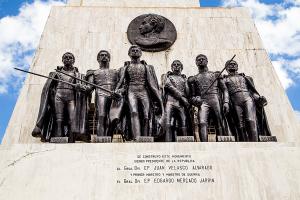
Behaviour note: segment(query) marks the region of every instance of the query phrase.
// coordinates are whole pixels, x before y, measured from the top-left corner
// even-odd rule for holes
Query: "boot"
[[[249,137],[250,135],[249,139],[251,139],[248,141],[254,142],[258,142],[258,135],[256,122],[252,121],[249,121]]]
[[[75,143],[75,134],[71,131],[69,132],[68,143]]]
[[[133,139],[136,140],[136,138],[141,136],[141,130],[140,126],[138,113],[131,113],[131,124]]]
[[[201,124],[199,125],[200,129],[200,141],[203,142],[208,142],[207,126],[207,124]]]
[[[181,127],[181,130],[182,136],[188,136],[187,129],[187,127]]]
[[[97,134],[98,138],[100,136],[105,136],[105,131],[104,122],[104,118],[103,116],[99,116],[98,118],[97,127]]]
[[[150,136],[149,129],[149,120],[148,119],[144,119],[144,123],[143,126],[144,124],[143,131],[143,136]]]
[[[62,126],[62,120],[58,120],[56,121],[57,125],[56,123],[57,127],[55,137],[63,137]]]
[[[246,133],[244,129],[244,127],[240,127],[239,129],[238,127],[238,138],[240,142],[247,142],[248,140],[247,134]]]
[[[165,142],[172,142],[172,130],[171,125],[167,124],[169,125],[166,125],[165,140]]]

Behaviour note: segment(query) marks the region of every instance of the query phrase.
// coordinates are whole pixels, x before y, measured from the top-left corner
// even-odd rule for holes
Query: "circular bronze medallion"
[[[128,39],[131,44],[138,45],[143,51],[156,52],[165,50],[172,46],[176,39],[177,35],[176,29],[172,22],[166,18],[162,16],[155,14],[145,14],[139,16],[132,20],[128,27],[127,32]]]

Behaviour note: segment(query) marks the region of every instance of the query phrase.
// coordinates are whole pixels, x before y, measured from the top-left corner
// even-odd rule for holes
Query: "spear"
[[[47,76],[44,76],[44,75],[32,72],[17,68],[13,68],[16,70],[24,72],[30,74],[34,75],[48,79],[52,79],[52,80],[68,84],[75,87],[77,85],[63,80]]]
[[[57,69],[56,70],[57,72],[73,78],[77,80],[81,81],[85,83],[93,86],[104,91],[114,95],[115,94],[114,92],[107,89],[103,87],[102,87],[90,82],[79,78],[68,74],[63,72],[64,71],[61,71]]]
[[[48,79],[49,79],[60,82],[65,83],[72,86],[76,87],[76,84],[72,83],[59,79],[51,77],[36,73],[32,72],[17,68],[13,68],[16,70],[24,72],[30,74],[34,75]],[[99,94],[107,96],[107,94],[101,93]]]

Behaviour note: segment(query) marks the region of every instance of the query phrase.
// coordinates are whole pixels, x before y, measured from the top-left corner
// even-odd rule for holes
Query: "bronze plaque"
[[[129,40],[131,44],[138,45],[143,51],[154,52],[162,51],[167,49],[171,47],[177,38],[177,34],[176,29],[174,25],[171,21],[164,17],[156,14],[145,14],[139,16],[132,20],[128,27],[127,31],[127,35]]]

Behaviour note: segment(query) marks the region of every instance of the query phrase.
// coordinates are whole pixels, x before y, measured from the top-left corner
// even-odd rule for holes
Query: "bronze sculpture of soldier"
[[[189,115],[188,110],[190,105],[188,101],[189,89],[188,91],[187,79],[185,75],[181,73],[183,69],[183,64],[178,60],[174,60],[171,66],[172,71],[170,71],[166,74],[163,75],[162,82],[163,98],[164,96],[165,108],[164,120],[165,122],[164,126],[165,132],[165,141],[170,142],[175,140],[175,132],[180,132],[182,136],[188,136],[188,124],[187,120]],[[174,127],[174,121],[178,130],[175,131],[173,127]]]
[[[85,96],[80,93],[85,91],[85,86],[68,75],[75,77],[81,78],[82,74],[79,73],[77,68],[73,66],[75,61],[73,53],[67,52],[62,57],[63,66],[57,66],[57,72],[51,72],[42,92],[39,113],[36,125],[32,133],[34,137],[41,136],[42,141],[49,141],[53,136],[58,138],[66,136],[66,129],[69,142],[75,142],[76,134],[85,133],[85,110],[81,115],[77,115],[76,105],[85,105]],[[66,74],[59,73],[61,71]]]
[[[119,76],[120,78],[118,83],[116,87],[116,93],[124,96],[126,106],[122,105],[121,104],[122,108],[117,111],[123,113],[128,116],[125,121],[127,129],[123,132],[131,132],[125,135],[130,135],[133,140],[135,140],[141,136],[153,136],[155,133],[154,122],[156,118],[162,115],[163,111],[163,105],[157,79],[155,72],[154,67],[150,65],[147,65],[145,61],[140,60],[142,53],[141,49],[138,46],[134,45],[129,48],[128,54],[132,61],[126,61],[124,66],[120,70]],[[117,116],[121,116],[121,114],[112,113],[112,115]],[[110,120],[115,121],[114,118]],[[111,112],[117,112],[116,110]],[[123,121],[119,119],[118,121]]]
[[[209,116],[214,116],[214,120],[217,131],[217,134],[221,136],[226,134],[225,131],[224,113],[227,113],[229,109],[229,100],[227,88],[222,79],[218,78],[218,73],[209,71],[207,66],[208,62],[207,57],[201,54],[196,57],[196,64],[198,68],[199,74],[195,75],[188,78],[188,84],[190,88],[190,101],[194,106],[198,107],[198,122],[200,137],[201,142],[207,142],[208,138],[207,127],[208,129]],[[218,79],[215,81],[216,77]],[[210,89],[208,87],[211,85]]]
[[[224,75],[224,81],[228,89],[229,94],[232,107],[230,114],[233,119],[232,121],[238,121],[234,123],[234,124],[237,129],[236,132],[237,141],[247,141],[258,142],[258,130],[259,130],[257,117],[258,115],[265,121],[267,117],[261,117],[261,115],[265,115],[264,110],[257,112],[257,107],[262,107],[268,103],[264,96],[260,96],[254,86],[252,78],[242,73],[238,73],[238,65],[236,61],[232,60],[231,61],[227,61],[225,65],[228,75]],[[262,132],[269,132],[267,133],[262,133],[262,135],[270,135],[269,127],[268,127],[266,122],[259,127]],[[231,123],[231,127],[233,127],[233,123]]]
[[[109,52],[105,50],[101,50],[97,56],[97,60],[99,64],[99,69],[95,70],[88,70],[86,76],[88,81],[96,85],[104,88],[111,91],[114,91],[116,85],[118,80],[118,71],[114,69],[110,69],[110,62],[111,56]],[[102,89],[96,88],[91,85],[87,85],[87,92],[91,92],[91,91],[95,90],[95,103],[97,119],[97,124],[96,133],[98,137],[105,136],[111,136],[112,138],[112,133],[109,132],[110,128],[109,112],[113,99],[112,95],[107,93]]]
[[[56,136],[58,137],[62,137],[63,135],[63,124],[62,124],[64,120],[64,110],[66,106],[67,110],[67,111],[69,119],[69,123],[71,128],[71,132],[74,132],[75,120],[74,121],[75,113],[75,94],[74,89],[72,86],[62,82],[58,82],[55,98],[55,107],[56,119],[57,127]],[[75,69],[73,66],[75,59],[74,55],[70,53],[65,53],[62,58],[62,60],[64,64],[63,68],[61,70],[68,74],[75,76]],[[62,74],[58,74],[59,78],[60,79],[71,83],[75,81],[73,78],[66,76]]]

